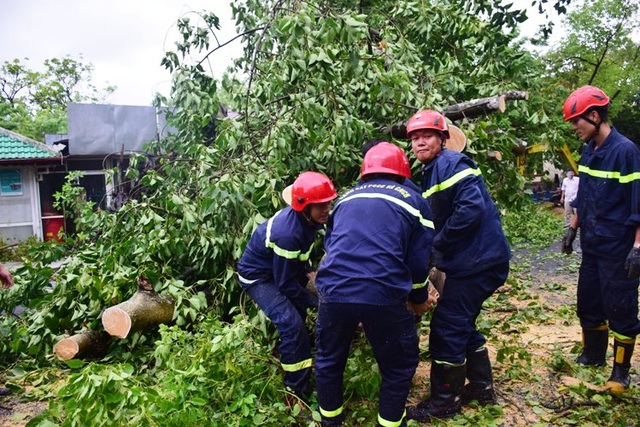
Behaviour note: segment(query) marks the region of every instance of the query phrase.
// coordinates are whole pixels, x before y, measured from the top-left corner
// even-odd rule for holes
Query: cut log
[[[76,358],[81,358],[89,356],[94,357],[103,357],[106,353],[110,337],[106,333],[93,330],[89,330],[61,339],[53,348],[54,354],[63,360],[70,360]]]
[[[504,112],[506,109],[506,95],[499,95],[497,96],[477,99],[449,106],[443,110],[443,115],[451,120],[458,120],[464,118],[476,117],[482,115],[487,115],[496,112]]]
[[[141,277],[138,282],[139,286],[138,291],[128,300],[107,309],[102,316],[102,323],[106,332],[111,335],[120,338],[125,338],[131,333],[171,322],[174,310],[174,300],[170,298],[156,293],[149,281],[145,277]]]
[[[505,93],[491,97],[476,99],[461,103],[448,106],[441,111],[446,118],[452,121],[460,120],[464,118],[471,119],[484,115],[506,111],[506,101],[517,100],[528,100],[528,93],[524,91],[510,91]],[[406,121],[398,122],[388,127],[386,126],[379,129],[382,133],[389,134],[395,138],[403,139],[407,138],[406,133]]]

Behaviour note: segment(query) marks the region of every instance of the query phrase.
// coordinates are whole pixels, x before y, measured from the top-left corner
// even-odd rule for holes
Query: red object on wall
[[[58,236],[60,232],[64,231],[64,218],[51,218],[43,217],[44,235],[44,241],[50,241],[54,240],[59,242],[63,240],[62,236]]]

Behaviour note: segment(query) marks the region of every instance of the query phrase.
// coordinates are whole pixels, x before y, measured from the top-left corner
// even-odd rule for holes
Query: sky
[[[194,12],[210,10],[220,18],[222,26],[217,39],[222,43],[233,38],[236,34],[228,0],[0,0],[3,9],[0,15],[0,64],[17,58],[30,69],[42,71],[45,59],[70,57],[85,64],[93,64],[92,83],[99,89],[110,85],[117,86],[116,92],[107,98],[107,104],[150,106],[156,91],[169,96],[170,86],[170,73],[160,63],[166,51],[173,50],[179,33],[175,24],[179,18],[186,16],[193,21],[199,18]],[[216,51],[212,57],[214,77],[220,77],[233,58],[240,56],[241,44],[237,41]]]
[[[28,68],[42,72],[44,59],[70,57],[83,63],[94,65],[92,84],[99,89],[110,85],[117,86],[116,92],[108,97],[106,102],[113,104],[150,106],[156,91],[168,97],[171,85],[169,72],[160,65],[165,52],[174,49],[174,43],[178,36],[176,21],[182,17],[190,17],[192,21],[197,20],[196,11],[210,10],[220,18],[222,27],[217,36],[221,43],[232,39],[236,34],[229,0],[0,0],[2,7],[0,18],[0,64],[18,58]],[[241,47],[239,40],[216,51],[211,58],[213,77],[221,77],[233,58],[240,56]],[[516,0],[529,5],[531,0]],[[539,21],[540,17],[530,12]]]

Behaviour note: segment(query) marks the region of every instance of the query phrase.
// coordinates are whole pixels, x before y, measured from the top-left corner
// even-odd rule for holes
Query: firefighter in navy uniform
[[[361,170],[362,180],[336,202],[327,225],[325,240],[326,257],[318,270],[316,282],[320,300],[316,328],[316,352],[315,370],[318,399],[323,426],[342,426],[346,418],[343,406],[343,376],[354,334],[361,323],[380,369],[382,380],[379,396],[379,411],[377,425],[392,427],[406,425],[405,404],[419,360],[418,340],[414,317],[427,311],[436,301],[427,293],[428,262],[433,234],[433,225],[428,205],[418,192],[404,183],[411,176],[408,158],[398,146],[382,141],[366,153]]]
[[[430,378],[431,393],[427,400],[407,409],[408,418],[425,422],[433,418],[447,418],[459,413],[463,403],[474,400],[484,404],[496,402],[491,365],[484,336],[478,331],[475,324],[483,303],[505,282],[509,271],[510,248],[503,232],[498,211],[487,190],[477,165],[464,154],[445,148],[445,141],[450,137],[447,123],[443,115],[433,110],[424,110],[412,115],[407,124],[407,135],[411,140],[413,153],[423,165],[421,187],[433,213],[436,234],[433,243],[433,259],[437,268],[446,273],[443,290],[431,320],[429,343],[432,360]]]
[[[567,99],[563,107],[564,120],[571,123],[579,138],[585,143],[579,164],[580,181],[577,196],[572,205],[577,210],[562,240],[562,251],[568,254],[572,252],[573,241],[579,228],[582,253],[577,292],[577,313],[582,327],[583,349],[577,360],[580,365],[604,366],[608,343],[609,328],[613,336],[614,361],[612,374],[605,385],[613,395],[627,391],[630,383],[629,369],[637,335],[640,331],[640,323],[638,319],[638,290],[640,271],[640,148],[608,124],[609,98],[601,89],[591,86],[583,86],[572,93]]]
[[[319,172],[303,172],[283,194],[290,194],[290,206],[279,211],[254,231],[237,266],[240,283],[243,289],[255,302],[276,327],[281,341],[279,346],[281,365],[284,371],[284,384],[287,392],[286,401],[291,407],[300,399],[307,403],[312,391],[312,365],[311,342],[305,323],[308,308],[317,306],[317,297],[308,291],[306,287],[310,270],[309,258],[317,233],[327,221],[332,201],[337,195],[333,184],[329,178]]]

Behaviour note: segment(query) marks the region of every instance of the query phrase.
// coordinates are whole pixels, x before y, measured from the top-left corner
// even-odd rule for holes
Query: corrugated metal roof
[[[0,127],[0,160],[18,160],[39,159],[60,158],[60,153],[48,146],[39,142],[10,131]]]

